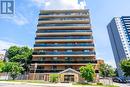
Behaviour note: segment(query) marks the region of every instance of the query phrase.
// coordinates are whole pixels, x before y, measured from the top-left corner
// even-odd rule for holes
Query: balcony
[[[39,20],[42,19],[50,20],[51,18],[55,18],[53,19],[58,18],[88,18],[90,16],[88,15],[39,15]]]
[[[74,30],[79,29],[81,30],[82,28],[82,30],[87,29],[91,29],[91,25],[81,26],[74,26],[70,25],[72,26],[37,26],[38,30],[48,30],[48,29],[52,30],[55,29],[53,30],[57,29],[61,29],[59,30],[63,29],[67,30],[68,29],[76,29]]]
[[[91,60],[85,61],[87,60],[83,61],[66,61],[68,60],[64,61],[55,60],[51,61],[42,61],[38,60],[40,61],[33,61],[30,63],[41,63],[39,64],[45,63],[52,64],[50,63],[55,64],[53,63],[57,64],[58,62],[58,64],[63,63],[91,63],[96,64],[97,62],[97,60]]]
[[[30,73],[58,73],[63,71],[65,70],[47,70],[41,69],[38,69],[34,70],[30,70]],[[99,70],[95,70],[95,73],[99,73]],[[78,69],[77,71],[79,71]]]
[[[65,36],[63,37],[58,37],[54,36],[56,37],[36,37],[35,40],[46,40],[53,39],[51,40],[64,39],[93,39],[93,37],[91,36],[84,36],[78,37],[74,36],[68,37],[70,36],[66,37]]]
[[[35,33],[49,33],[62,32],[92,32],[92,30],[39,30]]]
[[[92,32],[60,32],[58,33],[36,33],[37,37],[42,36],[56,36],[54,35],[59,36],[72,35],[78,35],[82,36],[87,35],[92,35]]]
[[[64,24],[62,25],[67,24],[89,24],[90,22],[90,20],[88,19],[84,20],[49,20],[51,21],[47,20],[49,21],[42,20],[38,21],[38,24]]]
[[[42,24],[40,23],[36,26],[40,27],[38,26],[43,27],[53,27],[60,26],[58,27],[71,26],[90,26],[90,24],[89,23],[81,24],[82,23],[77,24],[73,23],[69,24],[63,24],[65,23],[61,24]]]
[[[94,47],[94,44],[35,44],[34,47],[78,47],[85,46]]]
[[[88,14],[88,12],[89,14],[88,9],[83,10],[79,9],[81,10],[41,10],[39,15],[53,15],[51,14],[55,15],[53,14],[62,15],[60,14],[65,15],[69,15],[73,13],[76,14],[76,12],[79,16],[79,13],[82,14],[80,13],[84,14]]]
[[[38,73],[57,73],[62,71],[64,70],[49,70],[37,69],[36,71],[34,70],[30,70],[30,73],[35,73],[33,72]]]
[[[33,52],[33,55],[95,55],[97,53],[93,52]]]

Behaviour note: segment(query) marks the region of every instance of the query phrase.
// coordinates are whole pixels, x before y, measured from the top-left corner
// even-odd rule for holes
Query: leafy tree
[[[122,60],[120,64],[121,68],[124,73],[124,74],[126,77],[130,76],[130,59],[124,59],[126,60]]]
[[[23,68],[19,63],[13,62],[6,62],[4,68],[3,67],[3,72],[7,72],[8,75],[8,72],[13,79],[14,80],[20,73],[21,75],[21,73],[24,69]]]
[[[85,79],[86,80],[88,81],[86,82],[90,82],[94,80],[95,71],[92,64],[88,64],[88,65],[80,67],[80,71],[81,77]]]
[[[6,72],[8,74],[11,70],[11,68],[12,62],[5,62],[5,64],[2,70],[2,72]]]
[[[14,81],[16,77],[20,74],[21,74],[24,69],[23,68],[20,64],[16,63],[12,63],[10,75],[13,79]]]
[[[29,69],[29,65],[31,61],[32,55],[32,49],[31,49],[27,47],[21,47],[13,46],[9,48],[8,51],[8,57],[10,62],[17,62],[21,64],[22,64],[23,68],[24,66],[25,71],[28,71]]]
[[[58,74],[50,74],[50,82],[54,82],[52,83],[57,82],[58,82]]]
[[[16,55],[19,54],[20,47],[15,46],[11,46],[8,50],[8,55],[6,56],[10,59]]]
[[[3,61],[0,61],[0,72],[2,72],[2,70],[5,65]]]
[[[111,77],[115,76],[115,72],[113,68],[111,68],[113,67],[107,64],[101,64],[99,68],[100,76],[105,77]]]

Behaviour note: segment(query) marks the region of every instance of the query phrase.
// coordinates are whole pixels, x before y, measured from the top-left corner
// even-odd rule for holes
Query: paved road
[[[119,87],[130,87],[130,83],[125,84],[119,83],[117,83],[113,82],[111,78],[107,78],[109,79],[101,79],[100,82],[101,82],[107,85],[108,84],[121,86]]]
[[[3,83],[4,84],[0,83],[0,87],[44,87],[42,86],[38,86],[34,85],[36,86],[32,85],[22,84],[9,84],[5,83],[7,84]],[[47,87],[47,86],[46,85],[46,87]]]
[[[57,84],[40,84],[26,83],[19,83],[5,82],[0,82],[0,87],[74,87],[70,84],[65,84],[61,83]],[[130,87],[130,83],[125,84],[121,84],[115,83],[113,84],[120,85],[120,87]],[[83,87],[93,87],[91,86],[80,86]]]
[[[119,83],[120,87],[130,87],[130,83],[126,83],[128,84],[120,84]]]
[[[15,82],[17,83],[7,82],[0,82],[0,87],[70,87],[70,84],[40,84],[26,83],[19,83]]]

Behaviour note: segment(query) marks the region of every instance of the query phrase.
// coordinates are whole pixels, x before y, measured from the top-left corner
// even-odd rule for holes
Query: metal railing
[[[91,60],[85,61],[87,60],[83,61],[79,61],[77,60],[78,61],[70,60],[72,61],[65,60],[67,61],[63,60],[65,61],[58,60],[48,61],[42,61],[38,60],[40,61],[36,60],[38,61],[33,61],[30,63],[97,63],[97,60]]]
[[[89,46],[94,47],[94,44],[35,44],[34,47],[62,47],[60,46],[68,47],[72,47],[70,46],[74,47],[77,46],[75,47],[82,46]]]
[[[33,55],[95,55],[95,52],[33,52]]]

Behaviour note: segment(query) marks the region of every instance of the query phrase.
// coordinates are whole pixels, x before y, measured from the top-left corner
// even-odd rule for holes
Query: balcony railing
[[[41,69],[37,69],[35,70],[30,70],[30,73],[57,73],[65,70],[47,70]],[[95,73],[99,73],[99,70],[95,70]],[[77,70],[75,71],[79,71],[81,70]]]
[[[76,17],[72,16],[73,17],[70,17],[66,18],[68,17],[63,17],[59,16],[58,18],[58,16],[55,18],[42,18],[38,19],[38,21],[42,21],[55,20],[62,20],[60,21],[65,20],[83,20],[88,19],[87,16],[88,15],[77,16],[76,14]]]
[[[45,27],[50,26],[48,27],[53,26],[76,26],[74,27],[79,26],[92,26],[88,23],[89,24],[74,24],[70,23],[72,24],[40,24],[36,25],[39,27],[40,26]]]
[[[92,30],[39,30],[35,33],[47,33],[60,32],[92,32]]]
[[[94,44],[35,44],[34,47],[62,47],[60,46],[65,47],[71,47],[72,46],[73,47],[83,46],[87,46],[91,47],[89,46],[94,47]]]
[[[33,52],[33,55],[95,55],[95,52]]]
[[[86,36],[82,37],[36,37],[35,40],[42,40],[55,39],[92,39],[94,38],[89,36]]]
[[[36,71],[34,70],[30,70],[30,73],[35,73],[33,72],[38,73],[52,73],[50,72],[57,73],[62,71],[64,70],[46,70],[40,69],[36,69]]]
[[[91,60],[85,61],[87,60],[83,61],[66,61],[68,60],[64,61],[55,60],[51,61],[42,61],[38,60],[40,61],[33,61],[30,63],[56,63],[54,64],[59,63],[57,64],[62,63],[95,63],[93,64],[97,63],[97,60]]]

